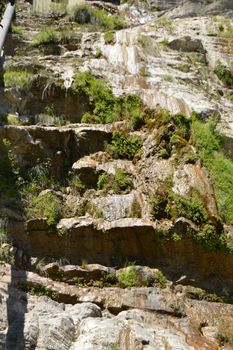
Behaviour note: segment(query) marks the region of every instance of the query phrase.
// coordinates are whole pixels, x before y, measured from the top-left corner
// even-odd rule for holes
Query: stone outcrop
[[[79,11],[70,16],[62,2],[42,1],[27,2],[18,0],[17,18],[5,47],[6,58],[4,66],[6,87],[0,87],[0,350],[152,350],[156,349],[211,350],[231,350],[233,345],[233,288],[232,221],[222,214],[229,202],[226,196],[220,197],[210,168],[201,154],[205,147],[196,145],[192,129],[194,121],[207,122],[214,114],[221,137],[221,146],[211,138],[213,160],[216,154],[223,157],[224,151],[232,158],[233,121],[232,116],[232,58],[233,9],[231,0],[208,1],[154,0],[143,2],[137,0],[119,4],[117,0],[78,3]],[[112,124],[83,124],[80,120],[108,122],[114,111],[119,114]],[[229,172],[231,161],[226,157],[219,164]],[[72,0],[68,2],[69,11],[78,1]],[[91,74],[81,75],[88,70]]]
[[[42,348],[73,349],[81,349],[87,347],[91,349],[105,349],[117,347],[121,349],[140,349],[145,346],[154,350],[158,345],[164,350],[168,345],[172,348],[179,347],[183,349],[218,349],[218,339],[224,330],[229,342],[231,335],[231,326],[233,314],[232,306],[228,305],[185,299],[182,289],[176,287],[176,291],[151,288],[134,288],[124,291],[117,288],[113,288],[106,290],[98,290],[98,298],[96,298],[97,290],[72,287],[66,288],[60,283],[51,284],[49,280],[30,273],[26,276],[23,272],[11,270],[7,265],[0,271],[5,273],[1,279],[1,311],[0,344],[6,343],[10,348],[17,345],[17,349],[27,349],[31,347],[38,349]],[[47,297],[36,297],[16,289],[16,285],[23,282],[34,285],[44,283],[47,287],[57,291],[61,297],[66,295],[71,297],[66,300],[74,300],[74,294],[79,299],[79,303],[63,304],[53,301]],[[11,312],[12,320],[7,317],[7,308]],[[6,300],[7,293],[10,294],[11,304]],[[7,292],[7,282],[10,288]]]

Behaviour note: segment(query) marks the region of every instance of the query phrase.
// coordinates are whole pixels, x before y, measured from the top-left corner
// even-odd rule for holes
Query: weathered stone
[[[189,36],[186,36],[184,37],[172,40],[168,45],[171,49],[186,52],[204,52],[204,48],[202,43],[201,40],[197,39],[193,39]]]

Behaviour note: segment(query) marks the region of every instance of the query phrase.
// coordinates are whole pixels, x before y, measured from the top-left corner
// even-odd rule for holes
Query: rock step
[[[195,285],[221,292],[223,287],[232,290],[232,282],[233,256],[227,255],[220,251],[207,253],[203,247],[192,240],[185,237],[177,242],[171,239],[158,239],[162,228],[154,223],[144,219],[133,219],[127,218],[110,222],[101,219],[81,218],[61,219],[57,226],[58,234],[49,232],[49,228],[45,220],[32,220],[27,222],[26,231],[23,223],[11,223],[9,230],[9,235],[18,247],[24,250],[27,255],[41,258],[48,257],[56,259],[66,259],[72,264],[81,264],[85,259],[88,263],[101,264],[108,266],[121,266],[127,261],[136,261],[139,265],[155,266],[159,268],[171,279],[176,279],[183,275],[188,275]],[[175,225],[166,223],[168,228],[162,230],[163,234],[169,236],[169,232],[184,232],[187,228],[187,223],[183,221],[178,221]],[[209,266],[209,257],[213,263]]]
[[[126,349],[134,350],[139,346],[149,345],[151,349],[156,349],[158,345],[162,349],[176,347],[189,350],[194,349],[204,349],[209,350],[218,348],[217,335],[220,331],[222,325],[230,331],[233,320],[233,309],[231,305],[217,304],[204,301],[188,300],[182,290],[181,286],[176,290],[153,288],[134,288],[130,289],[110,288],[106,289],[94,288],[80,288],[67,286],[63,283],[54,282],[47,278],[40,277],[32,273],[12,268],[5,264],[3,269],[0,265],[1,285],[2,327],[0,331],[0,345],[5,345],[7,333],[7,344],[18,348],[22,342],[22,329],[25,339],[30,340],[30,345],[34,347],[40,344],[45,344],[52,349],[80,349],[87,346],[92,350],[96,349],[113,348],[113,344],[121,344],[123,349],[130,333],[130,344]],[[10,323],[4,311],[10,308],[7,297],[10,292],[11,303],[18,307],[10,309],[14,320]],[[47,295],[62,303],[51,300]],[[211,337],[212,333],[216,333],[216,337]],[[191,322],[195,316],[195,323]],[[205,321],[208,316],[208,325]],[[23,292],[19,288],[28,292]]]

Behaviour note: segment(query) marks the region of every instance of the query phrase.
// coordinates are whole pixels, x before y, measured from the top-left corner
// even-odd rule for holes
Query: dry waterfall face
[[[32,3],[18,0],[16,18],[5,44],[4,85],[0,89],[0,349],[17,350],[148,350],[161,349],[204,350],[219,349],[228,350],[233,348],[233,281],[232,277],[233,259],[233,107],[233,1],[162,1],[98,2],[78,3],[74,0],[57,2],[37,0]]]

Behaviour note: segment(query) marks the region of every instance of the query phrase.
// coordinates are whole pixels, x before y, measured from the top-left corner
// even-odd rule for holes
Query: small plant
[[[120,158],[133,159],[138,152],[139,154],[139,150],[140,150],[142,145],[142,141],[140,137],[138,136],[130,136],[126,135],[119,131],[117,131],[113,133],[112,142],[107,147],[107,152],[115,158]]]
[[[6,87],[15,87],[27,90],[29,90],[31,86],[33,79],[33,75],[30,73],[26,71],[8,71],[4,73],[4,82]]]
[[[108,175],[104,173],[100,175],[99,175],[97,183],[97,189],[100,190],[104,189],[108,183]]]
[[[90,105],[91,113],[87,113],[82,117],[82,122],[99,123],[110,123],[116,120],[119,114],[120,108],[117,99],[113,95],[111,90],[106,84],[103,80],[95,78],[89,71],[81,72],[76,75],[72,89],[75,94],[83,94],[89,97],[89,101]]]
[[[135,130],[140,128],[144,123],[145,113],[145,109],[142,101],[140,97],[132,94],[128,94],[123,98],[122,103],[123,103],[121,111],[124,120],[127,120],[128,122],[129,127]]]
[[[205,224],[201,229],[194,237],[195,240],[199,242],[208,250],[213,250],[217,248],[221,248],[226,249],[226,242],[224,237],[220,235],[217,234],[216,229],[215,227],[210,224]]]
[[[57,235],[60,237],[67,237],[65,236],[69,235],[69,229],[68,229],[65,227],[61,228],[57,230]]]
[[[125,27],[125,23],[121,17],[117,15],[110,15],[106,12],[102,10],[96,9],[86,4],[82,4],[71,7],[69,12],[69,16],[71,20],[75,21],[80,24],[83,25],[91,24],[96,29],[98,28],[104,30],[116,30],[121,29]]]
[[[120,283],[120,285],[124,288],[129,288],[138,286],[138,278],[135,266],[133,265],[128,267],[127,267],[125,271],[122,271],[119,275],[118,279]]]
[[[172,234],[172,240],[175,242],[177,242],[181,240],[182,238],[183,237],[179,234],[175,232],[175,233]]]
[[[101,50],[97,50],[95,55],[95,59],[96,57],[97,59],[102,57],[103,55]]]
[[[72,281],[75,285],[77,287],[84,287],[85,285],[85,281],[83,277],[74,277],[73,276]]]
[[[37,34],[34,37],[32,42],[34,46],[46,45],[51,44],[56,44],[59,42],[59,38],[58,34],[53,28],[49,27],[50,28],[43,29]]]
[[[233,87],[233,73],[229,68],[224,65],[219,61],[218,61],[214,70],[214,72],[217,76],[223,83],[225,85],[228,87]]]
[[[7,120],[7,124],[10,125],[20,125],[22,124],[19,118],[16,116],[12,114],[8,114],[6,118]]]
[[[165,81],[169,82],[173,82],[173,77],[170,75],[165,75],[164,78]]]
[[[218,341],[221,347],[225,345],[230,343],[230,341],[229,337],[228,337],[222,333],[218,333],[217,338]]]
[[[76,174],[72,175],[71,179],[69,183],[70,186],[82,194],[86,191],[86,186],[80,179],[79,175],[74,175]]]
[[[190,195],[189,197],[185,197],[173,194],[172,193],[172,198],[166,210],[169,210],[170,214],[173,218],[182,217],[184,217],[191,220],[197,224],[201,224],[207,222],[208,218],[208,214],[202,201],[197,193],[193,191]]]
[[[221,215],[224,220],[230,223],[233,223],[233,198],[232,194],[233,182],[233,161],[225,155],[221,146],[221,138],[215,130],[216,126],[216,120],[212,118],[206,123],[204,123],[193,116],[192,127],[192,140],[197,149],[199,157],[201,158],[202,162],[208,170],[213,183],[217,199],[218,208]]]
[[[15,25],[16,24],[11,24],[11,30],[13,34],[17,34],[21,36],[25,35],[24,34],[24,30],[20,27]]]
[[[167,279],[166,278],[161,271],[158,271],[157,276],[156,275],[157,282],[161,288],[166,288],[167,283]]]
[[[138,44],[143,48],[147,48],[145,47],[149,45],[149,38],[146,36],[141,34],[140,36],[139,34],[137,41],[138,39]]]
[[[88,264],[88,261],[86,259],[82,259],[81,262],[81,267],[84,269],[86,269]]]
[[[164,38],[164,39],[159,42],[159,43],[165,47],[168,47],[169,42],[168,39]]]
[[[53,300],[57,301],[58,300],[58,296],[56,292],[51,290],[47,287],[41,284],[37,284],[33,286],[34,285],[27,284],[25,283],[22,287],[24,291],[28,292],[33,295],[36,296],[40,297],[41,296],[47,296]]]
[[[54,194],[51,192],[49,192],[45,194],[38,197],[38,196],[33,197],[27,209],[29,217],[35,218],[42,217],[46,218],[46,221],[49,226],[54,226],[58,221],[61,218],[62,206],[61,200]]]
[[[115,43],[115,33],[111,31],[107,31],[109,32],[104,33],[104,38],[106,46],[107,44],[110,45],[114,45]]]
[[[117,169],[115,174],[114,179],[116,183],[119,188],[119,189],[123,191],[128,189],[132,187],[132,182],[130,178],[129,179],[129,174],[123,169]]]
[[[163,27],[168,29],[172,29],[173,27],[171,19],[167,17],[164,16],[160,17],[161,18],[155,20],[154,23],[155,25],[159,27]]]
[[[168,217],[168,214],[166,209],[168,204],[168,199],[166,194],[164,195],[159,195],[156,197],[154,197],[151,199],[152,211],[154,218],[159,219],[165,218]]]

